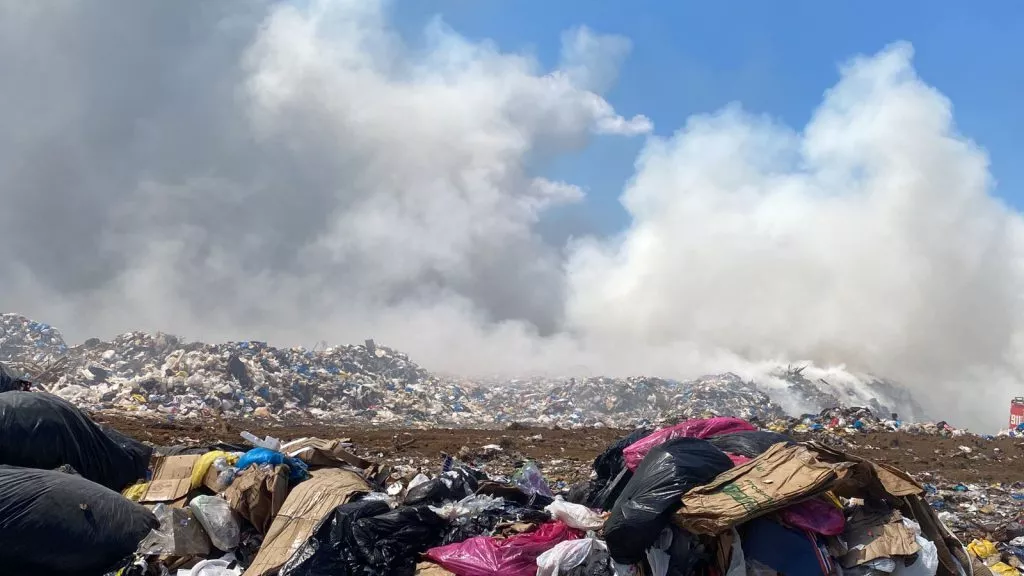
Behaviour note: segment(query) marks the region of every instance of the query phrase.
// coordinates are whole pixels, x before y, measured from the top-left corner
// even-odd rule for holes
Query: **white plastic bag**
[[[234,556],[230,554],[218,559],[200,561],[190,570],[178,570],[178,576],[239,576],[243,573],[239,567],[228,568],[235,560]]]
[[[545,510],[551,514],[554,519],[560,520],[571,527],[580,530],[599,530],[604,524],[604,520],[601,515],[587,507],[582,505],[565,501],[557,498],[555,501],[545,507]]]
[[[215,496],[200,495],[191,500],[189,507],[195,517],[203,527],[215,547],[222,551],[230,551],[238,546],[240,539],[240,524],[226,500]]]
[[[670,548],[673,540],[673,534],[670,528],[665,527],[660,533],[657,541],[648,549],[646,554],[649,565],[651,569],[652,576],[667,576],[671,562],[671,558],[667,552]]]
[[[408,490],[411,490],[419,485],[429,481],[431,479],[423,473],[419,473],[410,481],[408,486]]]
[[[475,517],[487,510],[503,507],[504,502],[503,498],[480,494],[475,494],[466,497],[457,502],[449,502],[440,507],[435,507],[431,506],[430,509],[438,515],[450,521],[463,517]]]
[[[597,547],[606,550],[606,546],[604,542],[592,537],[563,541],[543,553],[537,558],[538,576],[555,576],[568,571],[586,562],[592,551]]]
[[[745,556],[743,551],[739,534],[737,530],[733,527],[732,532],[733,539],[730,564],[725,576],[748,576]]]

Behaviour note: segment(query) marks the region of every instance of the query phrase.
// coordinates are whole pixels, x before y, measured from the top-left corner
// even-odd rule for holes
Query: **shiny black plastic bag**
[[[777,443],[795,444],[795,440],[786,435],[769,431],[742,431],[713,437],[707,440],[721,450],[727,452],[751,458],[755,458],[761,455],[773,445]]]
[[[116,491],[120,491],[146,476],[152,449],[115,431],[102,428],[87,417],[82,411],[59,397],[40,392],[11,391],[0,393],[0,455],[0,465],[8,465],[51,470],[68,464],[85,478]]]
[[[362,500],[339,506],[315,529],[314,533],[281,570],[280,576],[365,576],[381,574],[414,575],[417,556],[440,541],[447,522],[425,506],[399,508],[392,511],[386,503],[375,500]]]
[[[728,456],[707,441],[694,438],[678,438],[666,442],[652,449],[646,456],[618,498],[604,527],[606,539],[612,559],[622,564],[633,564],[642,560],[645,552],[657,539],[660,532],[669,523],[669,516],[681,507],[681,496],[692,488],[707,483],[733,466]]]
[[[0,467],[0,574],[47,574],[57,576],[93,576],[101,574],[135,551],[140,541],[159,525],[154,515],[146,508],[128,500],[120,494],[81,477],[56,471],[6,466]]]
[[[438,505],[446,502],[460,500],[475,493],[479,486],[479,483],[474,472],[464,467],[460,467],[444,473],[438,477],[418,485],[409,490],[405,498],[405,504],[410,506],[423,505]]]

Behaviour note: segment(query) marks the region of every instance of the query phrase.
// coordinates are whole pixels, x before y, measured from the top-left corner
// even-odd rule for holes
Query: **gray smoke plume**
[[[532,58],[468,40],[437,20],[425,30],[425,47],[409,47],[389,24],[389,5],[381,0],[314,0],[300,4],[232,0],[214,3],[119,0],[32,3],[0,0],[0,192],[5,278],[0,288],[0,309],[21,312],[62,328],[73,341],[133,329],[161,329],[208,340],[255,337],[283,344],[362,341],[368,335],[406,351],[428,368],[469,373],[585,372],[683,377],[723,368],[761,377],[780,363],[813,361],[819,374],[853,387],[864,385],[856,373],[878,373],[905,383],[934,415],[979,428],[998,428],[1024,368],[1020,215],[995,200],[985,153],[955,130],[950,102],[914,74],[911,46],[900,43],[849,61],[807,126],[797,131],[734,106],[695,118],[669,138],[652,137],[648,118],[620,116],[604,98],[630,48],[630,40],[581,28],[565,32],[560,67],[546,71]],[[537,228],[548,209],[585,198],[580,187],[540,177],[544,165],[598,137],[647,137],[634,177],[621,195],[632,224],[616,238],[581,237],[562,247],[545,242]]]

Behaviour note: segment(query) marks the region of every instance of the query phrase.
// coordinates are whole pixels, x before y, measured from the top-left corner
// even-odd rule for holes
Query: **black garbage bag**
[[[330,574],[354,574],[355,553],[349,548],[352,540],[352,523],[359,519],[379,515],[390,511],[388,504],[378,500],[360,500],[336,507],[317,527],[311,536],[292,556],[281,570],[281,576],[326,576]]]
[[[565,496],[566,501],[589,506],[594,497],[599,489],[598,485],[592,480],[581,481],[574,484],[569,488],[568,492]]]
[[[566,498],[570,502],[586,505],[591,508],[606,510],[611,508],[628,481],[632,476],[632,472],[626,468],[623,453],[625,448],[650,434],[653,429],[645,428],[639,428],[626,436],[621,438],[611,445],[592,462],[596,478],[573,486]]]
[[[143,469],[147,471],[153,454],[153,448],[129,437],[110,427],[102,425],[98,425],[107,437],[119,446],[126,454],[130,456],[131,461]],[[138,478],[145,478],[144,474]]]
[[[742,431],[709,438],[708,441],[722,451],[747,457],[754,458],[761,455],[773,445],[782,442],[789,444],[795,444],[795,440],[787,435],[769,431]]]
[[[609,551],[613,559],[622,564],[633,564],[642,560],[646,549],[656,541],[661,530],[668,524],[670,515],[681,506],[681,496],[693,487],[705,484],[733,466],[731,460],[720,450],[705,440],[693,438],[678,438],[666,442],[652,449],[645,457],[613,507],[604,529]]]
[[[0,393],[0,458],[0,464],[52,470],[66,464],[71,466],[85,478],[119,492],[146,475],[152,450],[146,446],[109,429],[104,430],[71,404],[56,396],[40,392],[11,391]]]
[[[509,522],[542,524],[551,520],[551,515],[543,509],[536,509],[519,505],[512,502],[504,502],[501,507],[486,510],[475,516],[456,518],[446,527],[440,545],[446,545],[461,542],[472,537],[491,534],[499,524]]]
[[[697,572],[698,567],[707,563],[711,560],[708,550],[697,536],[677,526],[672,526],[673,540],[668,552],[670,560],[668,576],[691,576]]]
[[[149,510],[100,485],[80,477],[55,471],[7,466],[0,467],[0,574],[45,574],[57,576],[94,576],[107,570],[135,551],[139,542],[160,524]]]
[[[362,500],[338,506],[316,529],[313,534],[282,568],[279,576],[366,576],[379,574],[414,575],[417,556],[440,542],[446,522],[426,506],[391,509],[386,503],[375,500]]]
[[[478,479],[473,471],[465,467],[460,467],[444,473],[438,477],[418,485],[408,491],[404,503],[409,506],[414,506],[424,504],[436,505],[448,501],[456,501],[475,493],[479,486]]]
[[[25,390],[30,384],[27,380],[17,375],[6,365],[0,363],[0,392],[17,391]]]
[[[439,543],[447,522],[435,513],[427,506],[415,506],[399,508],[377,516],[360,519],[353,524],[352,530],[353,538],[365,563],[370,569],[364,571],[365,574],[414,574],[416,559],[419,555]]]
[[[653,430],[649,428],[639,428],[628,435],[620,439],[611,445],[593,461],[593,467],[598,482],[608,482],[618,475],[621,470],[625,468],[625,462],[623,454],[624,449],[650,434]]]
[[[615,477],[604,485],[604,487],[595,494],[593,499],[589,506],[596,509],[603,510],[608,510],[612,509],[633,476],[633,472],[627,468],[623,467]]]

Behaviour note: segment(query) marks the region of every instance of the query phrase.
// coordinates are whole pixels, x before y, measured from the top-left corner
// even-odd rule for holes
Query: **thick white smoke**
[[[692,119],[670,138],[652,137],[648,118],[620,116],[603,97],[630,48],[629,40],[580,28],[565,33],[559,69],[544,71],[534,59],[468,40],[437,20],[426,29],[424,46],[408,46],[389,24],[388,4],[378,0],[315,0],[301,5],[234,0],[214,4],[110,0],[96,4],[0,2],[0,192],[5,278],[0,287],[0,308],[51,322],[76,339],[134,329],[160,329],[209,340],[255,336],[285,345],[376,339],[407,351],[428,368],[462,372],[656,374],[676,378],[729,369],[753,375],[778,362],[810,361],[888,376],[905,383],[934,415],[988,430],[1000,425],[1022,369],[1022,217],[994,200],[985,153],[956,132],[950,102],[915,76],[908,44],[849,61],[808,125],[798,132],[735,106]],[[579,150],[595,137],[648,137],[622,199],[632,223],[618,238],[579,237],[566,246],[550,246],[536,230],[549,207],[584,199],[581,188],[539,176],[557,156]],[[833,370],[830,381],[856,387],[845,372]]]

